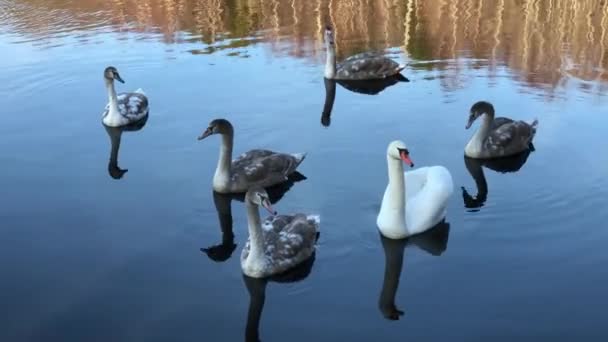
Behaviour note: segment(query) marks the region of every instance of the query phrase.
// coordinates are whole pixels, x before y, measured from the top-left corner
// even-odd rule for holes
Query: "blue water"
[[[232,50],[200,55],[188,52],[205,46],[189,40],[168,44],[154,31],[118,33],[106,22],[51,38],[29,37],[10,14],[1,17],[0,44],[0,190],[0,306],[1,341],[236,341],[245,339],[250,304],[259,310],[261,291],[266,290],[258,334],[262,341],[404,340],[427,341],[537,341],[604,340],[608,335],[604,320],[607,253],[608,155],[605,133],[608,117],[605,95],[585,91],[576,79],[559,89],[560,96],[552,97],[517,78],[517,72],[501,64],[492,80],[487,77],[487,62],[469,59],[465,50],[458,60],[445,59],[435,68],[437,60],[412,60],[404,73],[410,81],[394,84],[376,95],[354,93],[337,84],[330,126],[320,124],[326,93],[321,58],[305,59],[274,52],[273,44],[262,40],[246,47],[247,58],[226,55]],[[200,250],[223,242],[211,185],[221,139],[214,137],[198,142],[196,138],[213,118],[227,117],[235,127],[235,154],[255,147],[309,154],[298,170],[308,179],[296,183],[274,206],[282,214],[298,211],[321,214],[321,236],[310,274],[297,282],[262,282],[243,278],[238,257],[248,236],[243,202],[231,202],[235,249],[227,260],[217,263]],[[385,151],[389,141],[404,139],[417,166],[444,165],[451,171],[456,187],[447,207],[449,230],[423,236],[417,241],[383,244],[374,223],[387,181]],[[493,102],[498,114],[529,121],[536,117],[540,122],[534,150],[517,172],[502,173],[484,168],[488,196],[482,207],[465,208],[461,185],[474,197],[479,191],[465,164],[462,151],[472,132],[464,130],[470,105],[481,98]],[[99,118],[107,101],[101,73],[108,64],[117,67],[126,83],[118,85],[119,92],[143,87],[150,100],[150,118],[140,131],[122,133],[117,166],[128,171],[117,180],[109,172],[111,141]],[[396,261],[405,247],[403,264],[386,268],[391,275],[401,270],[395,301],[404,314],[398,321],[387,320],[380,309],[380,290],[395,285],[384,282],[386,257]],[[462,87],[444,87],[456,67],[467,79]],[[88,34],[88,42],[79,41],[80,34]],[[425,242],[436,248],[419,248]]]

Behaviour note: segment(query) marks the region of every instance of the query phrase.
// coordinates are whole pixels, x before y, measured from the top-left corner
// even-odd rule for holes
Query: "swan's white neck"
[[[245,262],[249,269],[255,269],[260,272],[265,266],[264,240],[263,233],[261,226],[261,221],[257,205],[247,202],[246,206],[247,208],[248,225],[250,244],[250,250],[247,258]]]
[[[213,179],[213,186],[216,191],[227,191],[230,183],[231,163],[233,144],[233,134],[221,134],[222,142],[220,146],[219,158],[215,173]]]
[[[472,157],[476,157],[480,156],[483,150],[483,143],[489,134],[492,122],[493,122],[494,116],[490,114],[486,113],[481,116],[481,124],[478,130],[475,132],[466,146],[465,149],[467,155]]]
[[[388,173],[389,180],[381,206],[380,213],[378,219],[378,226],[386,237],[393,238],[402,238],[410,234],[406,225],[406,209],[405,186],[405,181],[402,161],[387,155]]]
[[[105,79],[105,84],[108,92],[109,102],[108,114],[103,118],[103,121],[106,125],[114,127],[124,124],[125,119],[121,116],[118,107],[117,95],[115,89],[113,80]]]
[[[326,63],[324,75],[326,79],[331,79],[335,78],[336,72],[336,55],[335,48],[334,44],[326,43],[327,54],[326,55]]]

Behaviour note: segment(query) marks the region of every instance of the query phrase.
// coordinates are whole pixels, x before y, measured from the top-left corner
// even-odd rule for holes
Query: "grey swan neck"
[[[229,187],[231,176],[231,162],[233,146],[233,133],[226,133],[221,135],[222,141],[220,147],[218,162],[214,176],[213,180],[213,184],[215,189],[221,191],[227,191]]]
[[[247,202],[246,206],[247,208],[248,228],[250,239],[250,249],[247,258],[246,263],[264,263],[264,239],[262,230],[261,225],[261,221],[259,213],[258,206],[254,204]]]
[[[481,116],[481,124],[479,128],[475,134],[474,134],[469,143],[473,149],[479,153],[482,153],[483,143],[489,135],[494,117],[494,113],[486,113]]]
[[[327,52],[326,57],[325,73],[324,74],[325,78],[330,79],[334,79],[336,75],[336,58],[335,45],[327,42],[326,45]]]
[[[107,115],[112,115],[119,114],[118,111],[118,106],[117,95],[115,90],[114,81],[112,80],[104,79],[107,91],[108,91],[109,107],[109,114]]]

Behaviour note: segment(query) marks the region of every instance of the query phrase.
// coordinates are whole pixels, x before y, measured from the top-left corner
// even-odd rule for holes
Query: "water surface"
[[[257,336],[264,341],[396,341],[575,340],[599,341],[608,338],[604,319],[607,253],[608,156],[606,152],[608,57],[608,3],[593,1],[336,1],[305,1],[0,0],[0,100],[3,122],[0,126],[0,255],[1,341],[237,341]],[[256,147],[309,154],[299,169],[306,179],[295,183],[274,205],[279,212],[303,211],[322,215],[322,231],[315,259],[292,278],[264,281],[243,278],[238,257],[247,237],[244,203],[214,196],[210,187],[221,139],[195,140],[212,118],[227,117],[236,127],[235,154]],[[374,224],[386,182],[385,146],[397,137],[407,143],[416,165],[445,165],[456,182],[445,226],[418,238],[400,242],[381,239]],[[486,165],[463,159],[463,149],[472,132],[464,130],[470,105],[481,98],[493,102],[499,115],[540,122],[534,152],[505,166]],[[375,48],[408,65],[403,74],[410,80],[362,93],[322,79],[324,24],[335,27],[339,58]],[[107,100],[101,74],[108,64],[117,67],[127,84],[117,86],[122,91],[143,87],[151,100],[150,118],[139,131],[104,129],[100,117]]]

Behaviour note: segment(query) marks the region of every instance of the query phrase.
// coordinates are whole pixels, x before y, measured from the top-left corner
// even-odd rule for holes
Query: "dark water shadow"
[[[516,155],[504,158],[488,159],[475,159],[464,156],[465,166],[475,182],[477,189],[477,195],[471,196],[464,186],[461,186],[463,200],[465,207],[471,212],[479,211],[484,205],[488,196],[488,186],[483,169],[484,167],[500,173],[517,173],[525,164],[531,152],[535,150],[531,143],[530,148]]]
[[[346,89],[352,92],[368,95],[376,95],[383,91],[387,88],[396,84],[400,82],[411,82],[406,77],[401,74],[398,74],[393,76],[382,79],[368,80],[339,80],[336,82]]]
[[[344,88],[352,92],[369,95],[376,95],[383,91],[387,88],[401,82],[410,82],[407,78],[400,74],[383,79],[373,80],[352,80],[348,81],[344,80],[331,80],[324,77],[324,84],[326,92],[324,105],[321,118],[321,124],[325,127],[329,127],[331,124],[331,114],[335,100],[336,92],[336,83],[341,85]]]
[[[245,198],[245,193],[233,194],[223,194],[213,191],[213,197],[220,225],[220,229],[222,234],[222,243],[214,245],[199,250],[207,255],[209,259],[218,262],[223,262],[229,259],[237,246],[234,241],[233,224],[233,220],[231,206],[233,200],[244,202]],[[288,192],[295,183],[306,179],[306,176],[296,171],[289,176],[288,180],[282,183],[266,188],[271,203],[275,204]]]
[[[431,229],[421,234],[418,234],[406,239],[390,239],[383,236],[379,233],[382,245],[385,255],[385,269],[382,289],[379,298],[379,308],[383,316],[389,320],[399,320],[404,315],[404,311],[398,309],[395,303],[395,299],[398,288],[403,266],[404,252],[406,247],[416,246],[420,249],[434,256],[439,256],[446,250],[449,237],[450,223],[443,221]]]
[[[129,125],[118,127],[110,127],[103,124],[102,125],[105,129],[110,139],[111,146],[110,157],[108,165],[108,174],[114,179],[121,179],[128,170],[129,169],[121,169],[118,165],[118,156],[123,132],[133,132],[140,131],[146,124],[148,120],[149,115],[146,115],[143,119],[135,123]]]
[[[266,278],[253,278],[243,274],[243,279],[250,296],[250,301],[248,310],[247,321],[245,332],[245,342],[260,342],[260,337],[259,328],[264,305],[265,303],[266,289],[268,282],[283,283],[292,283],[299,282],[307,278],[310,274],[317,254],[313,253],[309,258],[294,268],[278,275]]]

